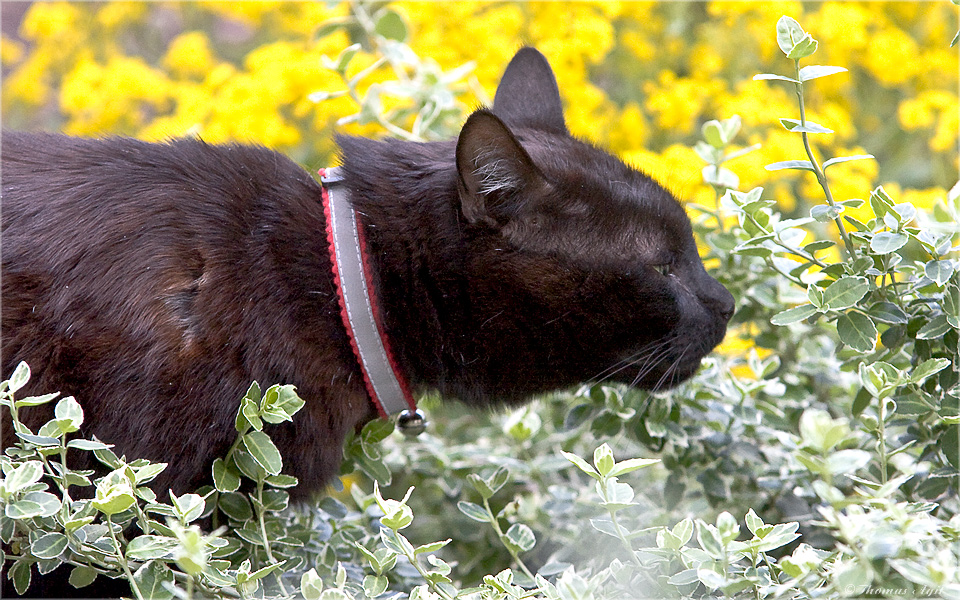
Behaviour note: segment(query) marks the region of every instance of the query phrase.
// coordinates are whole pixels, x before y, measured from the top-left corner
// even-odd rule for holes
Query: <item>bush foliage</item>
[[[346,447],[341,489],[308,506],[289,506],[282,458],[269,439],[270,424],[295,417],[303,402],[289,386],[252,387],[238,405],[236,444],[211,467],[211,486],[183,496],[158,496],[146,486],[164,466],[113,454],[108,442],[82,437],[83,410],[74,398],[16,396],[30,374],[25,364],[0,385],[0,399],[21,442],[2,456],[0,532],[6,575],[21,590],[34,573],[72,564],[71,582],[81,588],[99,577],[126,577],[138,598],[208,597],[600,599],[646,597],[828,598],[851,597],[960,597],[960,393],[957,356],[960,325],[960,187],[955,186],[957,163],[957,55],[949,50],[951,4],[829,3],[370,4],[355,3],[36,4],[24,18],[21,42],[4,38],[4,111],[10,125],[60,128],[79,134],[118,132],[153,138],[184,134],[261,141],[310,164],[329,160],[331,130],[431,139],[453,134],[466,105],[485,98],[520,39],[537,44],[556,67],[572,131],[609,146],[672,184],[686,199],[706,264],[738,299],[729,340],[692,381],[667,393],[652,394],[602,382],[550,396],[508,413],[479,414],[429,396],[420,402],[433,416],[429,433],[404,440],[387,421],[373,422]],[[56,418],[35,433],[18,423],[18,409],[56,401]],[[71,470],[66,449],[95,453],[108,475]]]

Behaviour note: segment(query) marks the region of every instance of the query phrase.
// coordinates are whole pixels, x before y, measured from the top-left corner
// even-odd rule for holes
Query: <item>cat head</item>
[[[544,56],[533,48],[522,48],[511,61],[497,90],[492,109],[479,109],[466,120],[456,146],[459,198],[464,230],[471,240],[467,265],[474,285],[472,302],[475,344],[487,350],[485,391],[510,399],[514,392],[531,393],[584,381],[616,380],[647,389],[662,389],[679,383],[695,373],[702,358],[722,340],[735,304],[730,293],[704,270],[686,213],[676,198],[649,176],[567,133],[557,82]]]

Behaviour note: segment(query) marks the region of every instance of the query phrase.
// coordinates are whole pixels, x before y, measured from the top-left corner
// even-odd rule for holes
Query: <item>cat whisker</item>
[[[683,349],[675,360],[671,364],[664,373],[653,388],[655,391],[663,388],[668,387],[674,383],[674,379],[678,377],[679,373],[679,367],[682,363],[687,352],[691,347],[690,343],[683,348]]]
[[[662,362],[669,354],[669,349],[668,347],[649,359],[631,383],[631,386],[636,386]]]
[[[590,379],[600,383],[607,380],[618,373],[632,366],[646,362],[654,354],[665,346],[669,344],[669,340],[662,340],[645,345],[639,349],[637,352],[630,356],[605,369]]]

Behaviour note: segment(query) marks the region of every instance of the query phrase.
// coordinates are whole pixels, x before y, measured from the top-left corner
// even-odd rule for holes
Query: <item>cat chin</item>
[[[636,368],[624,370],[609,378],[610,380],[643,390],[657,392],[674,388],[693,377],[700,369],[702,359],[707,355],[705,354],[665,360],[652,367],[640,365]]]

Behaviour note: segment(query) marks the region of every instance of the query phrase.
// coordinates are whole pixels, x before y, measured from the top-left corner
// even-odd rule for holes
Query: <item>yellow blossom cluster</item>
[[[713,194],[701,181],[702,162],[691,150],[703,122],[739,114],[745,123],[738,143],[762,147],[728,164],[746,187],[764,186],[786,212],[799,211],[820,197],[811,177],[792,171],[766,172],[765,164],[804,157],[800,139],[780,126],[780,118],[798,118],[795,92],[789,83],[751,79],[757,73],[793,74],[793,62],[785,58],[775,43],[775,23],[782,14],[793,16],[821,43],[814,62],[845,67],[850,71],[808,82],[807,117],[835,132],[811,136],[819,158],[870,153],[879,160],[842,163],[830,169],[831,185],[838,199],[863,198],[878,183],[899,191],[925,209],[958,178],[958,53],[947,45],[957,27],[956,7],[944,2],[829,1],[818,3],[742,1],[676,2],[396,2],[391,5],[405,21],[414,53],[448,70],[475,60],[474,87],[462,99],[465,111],[488,101],[507,62],[520,45],[535,45],[548,57],[557,75],[572,133],[610,149],[658,177],[685,199],[710,204]],[[336,124],[358,108],[347,96],[318,103],[308,99],[310,92],[343,90],[343,82],[321,62],[361,38],[349,19],[352,3],[250,1],[246,2],[186,2],[32,3],[15,36],[1,39],[0,60],[3,70],[2,106],[6,127],[55,130],[93,136],[117,133],[154,140],[194,134],[214,142],[231,140],[262,143],[311,165],[332,161],[332,133],[382,134],[377,125]],[[376,59],[366,45],[349,69],[352,76]],[[372,71],[363,86],[393,77],[388,68]]]

